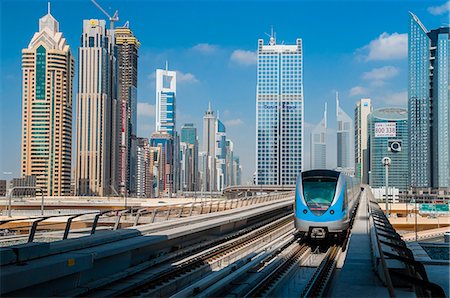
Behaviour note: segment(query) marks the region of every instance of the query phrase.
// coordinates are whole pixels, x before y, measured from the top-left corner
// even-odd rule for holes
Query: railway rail
[[[213,270],[217,270],[238,260],[247,254],[251,253],[256,247],[260,246],[269,239],[275,239],[284,233],[293,230],[293,222],[292,215],[290,214],[271,222],[268,220],[243,231],[246,233],[237,233],[232,237],[228,236],[219,241],[215,241],[207,246],[201,246],[182,255],[178,254],[176,257],[168,258],[162,263],[157,266],[150,266],[126,277],[116,281],[113,285],[109,284],[83,295],[96,296],[126,296],[143,297],[170,296],[181,290],[197,279],[204,277]]]

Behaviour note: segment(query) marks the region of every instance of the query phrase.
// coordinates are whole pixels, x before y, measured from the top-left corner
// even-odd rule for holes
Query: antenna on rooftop
[[[276,43],[276,32],[274,32],[273,25],[271,27],[271,32],[269,36],[269,34],[265,32],[266,35],[270,38],[269,41],[269,45],[275,45]]]

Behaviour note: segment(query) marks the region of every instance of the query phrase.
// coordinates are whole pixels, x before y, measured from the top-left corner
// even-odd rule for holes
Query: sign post
[[[385,187],[386,185],[385,193],[386,199],[385,203],[386,209],[386,217],[389,218],[389,212],[388,199],[389,201],[388,194],[388,177],[389,169],[388,169],[391,164],[391,160],[389,157],[385,157],[382,159],[382,163],[385,167]]]

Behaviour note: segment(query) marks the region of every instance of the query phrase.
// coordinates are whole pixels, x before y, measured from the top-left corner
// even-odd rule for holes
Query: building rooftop
[[[373,111],[372,116],[379,119],[392,120],[407,120],[408,118],[408,112],[406,109],[402,108],[381,108]]]

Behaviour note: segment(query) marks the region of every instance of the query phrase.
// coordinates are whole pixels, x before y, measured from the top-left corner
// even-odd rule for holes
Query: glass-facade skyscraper
[[[408,64],[409,68],[408,85],[408,100],[410,147],[410,187],[450,187],[450,118],[449,65],[450,61],[449,44],[449,26],[429,31],[425,27],[414,14],[410,13],[408,52]]]
[[[382,163],[382,160],[385,156],[391,158],[391,165],[389,168],[389,187],[394,187],[402,191],[408,190],[408,176],[409,172],[408,165],[409,156],[408,143],[408,113],[406,109],[396,108],[382,108],[373,111],[368,117],[368,124],[370,159],[370,169],[371,171],[370,184],[373,188],[381,188],[385,186],[385,167]]]
[[[165,132],[169,133],[173,138],[176,130],[176,72],[167,70],[157,69],[156,72],[156,131],[161,132]]]
[[[297,39],[295,45],[277,45],[273,33],[267,46],[262,38],[258,40],[257,65],[256,110],[257,110],[256,127],[256,184],[263,185],[294,185],[297,177],[303,169],[303,111],[304,107],[303,88],[302,39]]]

